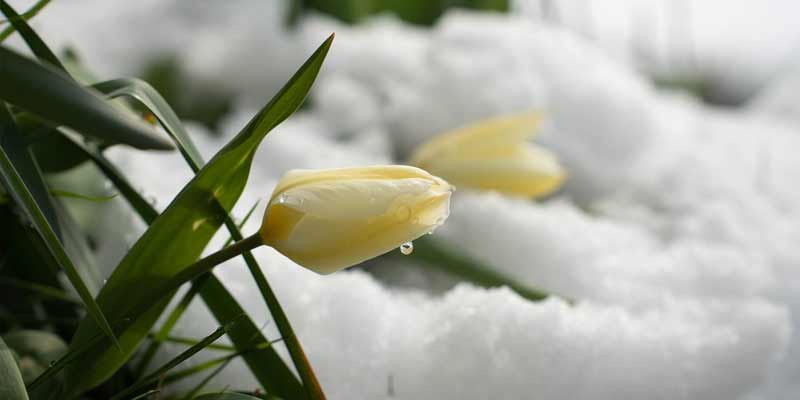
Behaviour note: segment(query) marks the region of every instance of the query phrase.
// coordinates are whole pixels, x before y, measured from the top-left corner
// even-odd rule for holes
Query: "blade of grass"
[[[86,307],[87,312],[92,320],[92,325],[98,328],[111,338],[116,347],[120,347],[105,316],[89,291],[58,238],[33,196],[26,183],[21,177],[12,162],[5,147],[5,140],[0,140],[0,176],[7,191],[28,218],[43,240],[48,250],[61,268],[65,273]],[[0,106],[0,120],[6,120],[7,112],[4,106]],[[4,135],[8,133],[4,129],[0,134]]]
[[[105,196],[92,196],[73,192],[64,190],[55,189],[51,189],[50,194],[57,197],[71,198],[76,199],[85,200],[90,202],[101,203],[109,201],[113,199],[120,194],[116,194]]]
[[[20,132],[15,121],[4,104],[0,103],[0,141],[0,145],[5,149],[10,161],[30,191],[36,203],[43,213],[48,223],[60,240],[61,238],[61,231],[53,201],[38,165],[26,145],[24,136]]]
[[[72,297],[59,288],[51,286],[13,278],[0,277],[0,286],[11,286],[21,288],[38,294],[45,297],[70,303],[83,305],[83,303],[79,300]]]
[[[255,151],[267,133],[295,111],[305,98],[320,68],[331,42],[331,37],[315,52],[265,108],[261,110],[241,132],[221,150],[183,189],[163,213],[159,215],[116,268],[97,298],[101,308],[111,315],[112,320],[130,315],[134,322],[119,335],[123,351],[116,352],[104,345],[97,346],[94,351],[84,355],[81,364],[95,366],[91,371],[68,367],[66,371],[70,387],[67,397],[74,397],[106,379],[124,363],[147,334],[174,292],[158,293],[169,286],[152,284],[175,278],[179,275],[189,275],[183,269],[199,257],[204,247],[219,228],[244,188]],[[78,346],[94,334],[96,328],[84,320],[79,327],[71,345]],[[159,304],[140,313],[133,308],[151,298],[164,298]],[[277,394],[287,398],[297,394],[291,391]],[[132,292],[129,287],[139,288]]]
[[[111,400],[117,400],[122,399],[147,385],[156,381],[168,371],[194,355],[205,348],[226,333],[230,326],[237,322],[233,321],[226,325],[220,327],[202,340],[181,353],[157,369],[152,373],[142,378],[121,392],[112,397]]]
[[[260,202],[257,200],[251,207],[247,212],[241,221],[237,226],[237,228],[240,232],[251,216],[256,209]],[[229,246],[234,240],[233,235],[223,244],[222,248]]]
[[[27,23],[24,18],[17,13],[5,0],[0,0],[0,10],[6,17],[10,23],[10,27],[18,32],[34,54],[41,60],[48,63],[57,68],[66,72],[66,70],[60,61],[43,41]]]
[[[197,339],[184,337],[174,336],[169,336],[165,338],[164,337],[163,342],[174,343],[174,344],[193,345],[197,344],[200,341]],[[220,344],[212,344],[207,347],[208,350],[224,351],[231,352],[235,352],[236,348],[232,346],[228,345]],[[152,334],[148,336],[153,340],[155,335]]]
[[[141,359],[135,370],[135,375],[140,376],[145,372],[150,362],[157,352],[163,342],[167,340],[168,336],[200,289],[201,286],[193,284],[170,313],[169,315],[153,338],[146,350],[145,350]],[[204,280],[202,276],[197,280]]]
[[[190,400],[194,398],[211,380],[227,367],[232,359],[230,359],[225,361],[213,371],[209,374],[197,385],[188,393],[181,400]]]
[[[50,3],[50,0],[40,0],[20,16],[25,20],[29,20],[36,16],[46,5]],[[6,39],[17,30],[14,25],[10,25],[3,30],[0,34],[0,43]]]

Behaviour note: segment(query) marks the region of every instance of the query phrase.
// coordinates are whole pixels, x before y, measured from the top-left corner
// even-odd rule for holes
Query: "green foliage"
[[[23,380],[15,360],[15,356],[2,339],[0,339],[0,398],[7,400],[26,400],[29,398],[24,385]]]
[[[26,350],[34,365],[27,390],[36,398],[73,398],[102,383],[105,387],[94,393],[115,393],[119,399],[145,389],[195,352],[209,348],[217,337],[228,335],[234,345],[232,352],[214,366],[217,372],[233,358],[242,356],[266,391],[283,398],[325,398],[298,341],[275,296],[251,254],[244,256],[295,362],[302,384],[230,293],[210,272],[195,279],[193,290],[156,337],[157,341],[174,340],[168,332],[197,292],[225,327],[196,343],[165,366],[130,385],[132,369],[126,363],[162,312],[179,285],[216,265],[205,259],[193,264],[218,228],[225,223],[238,247],[246,242],[228,213],[244,189],[253,155],[264,136],[301,106],[331,45],[332,36],[317,50],[284,87],[227,146],[205,165],[180,121],[162,96],[146,82],[134,79],[117,79],[85,87],[69,73],[80,73],[80,82],[92,82],[91,75],[73,56],[63,63],[25,22],[47,3],[40,2],[35,10],[20,16],[4,0],[0,0],[0,10],[32,50],[39,63],[0,46],[0,174],[5,191],[0,208],[0,216],[13,222],[3,236],[13,237],[10,276],[4,276],[0,283],[24,294],[36,303],[21,305],[27,314],[40,302],[46,302],[45,310],[77,315],[76,299],[60,290],[59,270],[65,271],[88,315],[79,323],[74,317],[64,321],[63,335],[75,334],[68,348],[44,355]],[[107,201],[49,187],[44,173],[67,171],[90,160],[111,182],[150,227],[127,254],[103,286],[94,269],[91,247],[59,199],[69,197],[95,201]],[[170,149],[174,147],[123,103],[111,103],[108,99],[123,96],[137,100],[142,108],[153,114],[171,136],[196,176],[160,215],[102,152],[107,146],[119,143],[143,149]],[[10,338],[59,337],[47,332],[15,331],[8,334]],[[21,265],[27,259],[37,261],[36,276],[47,278],[37,281]],[[34,322],[49,330],[56,318],[52,316]],[[201,371],[172,373],[173,379]],[[9,321],[12,328],[21,324],[16,315]],[[141,394],[140,399],[157,392],[157,388]],[[187,395],[192,396],[202,388],[202,384]],[[111,377],[123,366],[122,373]]]
[[[421,25],[432,25],[448,8],[461,8],[492,11],[507,11],[509,7],[508,0],[294,0],[290,14],[290,22],[295,21],[304,10],[314,10],[334,16],[341,20],[352,24],[360,22],[372,15],[380,13],[391,13],[408,22]]]
[[[126,361],[144,338],[169,301],[171,288],[166,283],[199,257],[205,246],[223,222],[226,214],[234,205],[245,185],[256,148],[267,133],[295,111],[305,98],[320,68],[331,42],[331,37],[317,50],[278,94],[250,122],[237,136],[215,155],[184,188],[162,214],[158,216],[118,265],[97,297],[97,302],[112,321],[128,321],[117,333],[123,351],[119,351],[104,341],[82,356],[74,367],[67,366],[68,397],[72,397],[104,381]],[[80,325],[70,347],[77,349],[96,336],[97,326],[85,319]],[[145,311],[137,308],[139,304],[147,303],[154,298],[164,299]],[[81,365],[94,365],[93,369],[87,372]],[[140,288],[131,292],[131,287]]]

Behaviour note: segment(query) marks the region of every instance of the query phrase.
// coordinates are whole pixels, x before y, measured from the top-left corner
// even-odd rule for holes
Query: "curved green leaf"
[[[122,351],[116,351],[104,341],[81,358],[81,362],[66,367],[69,399],[105,380],[127,360],[158,318],[174,292],[164,293],[163,284],[180,273],[200,256],[204,248],[221,225],[243,190],[256,149],[267,133],[294,112],[305,98],[320,68],[331,43],[332,37],[325,41],[267,106],[259,112],[237,136],[222,149],[215,156],[181,191],[163,213],[159,215],[119,264],[97,297],[98,304],[114,321],[130,318],[131,322],[121,329],[119,337]],[[70,347],[80,347],[96,335],[97,327],[85,319],[80,325]],[[139,312],[138,305],[148,303],[153,299],[163,299],[145,312]],[[297,393],[275,393],[285,397],[296,398]],[[88,372],[84,365],[93,365]]]
[[[184,129],[177,116],[158,92],[145,82],[137,79],[119,79],[100,83],[94,85],[98,90],[112,97],[126,95],[135,98],[144,104],[156,117],[164,127],[167,132],[176,140],[178,147],[185,159],[195,173],[199,171],[204,164],[202,157],[196,149],[188,134]],[[284,339],[292,359],[304,384],[309,399],[321,399],[325,398],[319,383],[299,341],[266,278],[251,253],[247,252],[242,255],[273,317],[280,332]],[[224,222],[231,234],[231,239],[239,240],[243,238],[237,226],[226,214]],[[217,316],[219,322],[224,322],[225,314]],[[147,354],[152,355],[156,347],[152,348]],[[250,370],[257,371],[252,365]],[[204,295],[204,299],[208,305],[208,300]],[[208,306],[213,309],[213,304]]]
[[[0,398],[7,400],[28,400],[28,396],[25,387],[24,383],[14,356],[10,349],[6,345],[4,341],[0,338]]]
[[[0,98],[8,102],[38,115],[56,125],[66,125],[84,134],[103,140],[127,144],[140,149],[170,150],[174,148],[168,140],[158,135],[155,130],[144,122],[136,119],[117,110],[93,91],[82,87],[64,73],[49,65],[41,64],[20,55],[0,45]]]
[[[178,147],[184,157],[200,161],[199,165],[203,165],[199,154],[179,118],[166,101],[152,86],[143,80],[132,78],[122,78],[93,84],[92,87],[111,98],[123,96],[129,96],[139,101],[151,112],[178,143]],[[199,166],[193,170],[199,172]]]

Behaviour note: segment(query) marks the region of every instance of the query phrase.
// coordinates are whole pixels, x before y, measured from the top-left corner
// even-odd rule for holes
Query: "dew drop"
[[[409,255],[413,253],[413,248],[414,250],[413,243],[411,242],[405,242],[407,243],[403,243],[400,247],[400,252],[404,255]]]
[[[148,203],[152,206],[155,207],[157,204],[157,198],[154,196],[148,196],[147,199]]]

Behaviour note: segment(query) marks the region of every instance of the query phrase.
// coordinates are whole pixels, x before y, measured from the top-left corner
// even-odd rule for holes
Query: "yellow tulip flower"
[[[370,167],[317,170],[290,170],[279,182],[270,199],[260,232],[263,242],[299,264],[320,274],[328,274],[377,256],[400,246],[434,230],[448,217],[451,186],[445,181],[418,168],[406,166],[376,166]]]
[[[534,136],[541,117],[535,113],[526,113],[481,121],[437,136],[419,147],[412,155],[410,163],[442,177],[457,186],[483,190],[494,190],[505,194],[529,197],[541,197],[558,189],[564,181],[566,175],[554,153],[526,141]]]

